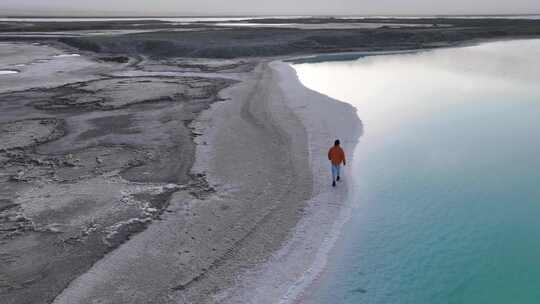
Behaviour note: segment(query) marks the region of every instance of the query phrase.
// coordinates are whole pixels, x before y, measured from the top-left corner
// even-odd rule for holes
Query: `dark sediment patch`
[[[101,117],[89,120],[89,122],[96,128],[85,131],[78,136],[78,140],[85,140],[98,137],[103,135],[112,133],[117,134],[134,134],[141,133],[133,127],[134,114],[124,114],[122,115],[117,115]],[[102,126],[108,126],[105,131]]]
[[[188,72],[231,73],[240,73],[251,72],[258,63],[256,60],[234,60],[226,61],[218,60],[220,61],[196,60],[187,60],[183,58],[167,58],[149,62],[144,65],[144,71],[158,71],[181,72]]]
[[[361,50],[389,50],[429,48],[441,43],[450,45],[476,39],[486,39],[540,35],[540,20],[516,20],[492,19],[478,20],[456,19],[438,19],[383,19],[369,20],[369,22],[386,23],[397,23],[444,24],[449,26],[444,26],[361,29],[329,29],[311,30],[276,28],[232,28],[210,29],[186,32],[163,31],[159,32],[131,34],[115,37],[82,37],[64,38],[59,41],[69,45],[84,50],[101,53],[120,54],[143,54],[153,58],[189,57],[196,58],[226,58],[276,56],[322,52],[337,52]],[[349,20],[331,21],[342,23],[352,22]],[[258,20],[257,23],[272,21]]]
[[[126,63],[130,61],[129,57],[125,56],[101,56],[103,57],[99,57],[99,60],[107,62]]]
[[[142,30],[168,28],[200,28],[200,25],[176,25],[172,23],[156,20],[126,20],[108,21],[72,21],[56,22],[52,21],[34,22],[24,22],[12,21],[0,22],[0,31],[19,32],[19,33],[30,32],[40,32],[69,31],[82,31],[131,30],[135,29]]]
[[[358,288],[351,290],[351,293],[360,293],[362,294],[367,293],[367,290],[363,288]]]

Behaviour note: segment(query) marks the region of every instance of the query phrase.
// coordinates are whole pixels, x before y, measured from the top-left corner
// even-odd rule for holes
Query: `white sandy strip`
[[[277,61],[270,64],[273,75],[273,80],[277,82],[286,103],[301,120],[308,134],[310,162],[314,178],[314,190],[313,197],[305,211],[305,215],[296,228],[292,238],[277,252],[273,255],[269,262],[243,274],[234,287],[217,295],[216,301],[223,303],[291,303],[299,300],[302,294],[324,269],[327,255],[337,239],[339,232],[349,213],[347,202],[347,180],[352,180],[346,167],[344,171],[345,181],[335,189],[330,186],[331,180],[326,152],[336,138],[340,138],[350,158],[361,133],[361,123],[356,113],[356,109],[349,105],[306,88],[300,82],[294,69],[287,63]],[[271,100],[270,103],[279,101]]]
[[[15,74],[19,73],[19,71],[13,70],[0,70],[0,75],[6,75]]]

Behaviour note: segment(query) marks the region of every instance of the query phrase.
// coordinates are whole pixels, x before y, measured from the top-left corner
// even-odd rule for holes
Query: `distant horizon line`
[[[56,19],[69,18],[120,18],[179,18],[223,18],[232,17],[236,18],[249,17],[266,17],[270,18],[275,17],[323,17],[327,18],[338,17],[461,17],[472,17],[476,16],[480,17],[491,16],[536,16],[540,15],[540,11],[533,13],[489,13],[447,14],[311,14],[307,15],[287,14],[229,14],[205,15],[201,14],[185,15],[109,15],[80,15],[76,14],[72,15],[52,15],[48,14],[42,15],[0,14],[0,18],[58,18]]]

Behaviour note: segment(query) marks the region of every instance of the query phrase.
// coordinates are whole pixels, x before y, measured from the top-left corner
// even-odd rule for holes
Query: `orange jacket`
[[[334,146],[329,149],[328,154],[328,159],[331,161],[332,165],[340,165],[341,163],[345,164],[346,160],[345,159],[345,154],[343,150],[340,146]]]

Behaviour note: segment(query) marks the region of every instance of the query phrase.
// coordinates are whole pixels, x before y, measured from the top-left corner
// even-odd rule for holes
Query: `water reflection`
[[[540,87],[537,83],[540,78],[540,40],[523,40],[419,53],[365,57],[358,60],[294,65],[301,80],[306,86],[355,106],[364,125],[364,133],[355,152],[354,170],[355,186],[352,190],[352,200],[357,209],[332,257],[328,271],[308,302],[321,303],[534,303],[540,298],[540,265],[537,261],[540,245],[536,237],[540,224],[536,217],[540,212],[540,189],[536,186],[540,176],[540,143],[535,139],[540,130]]]

